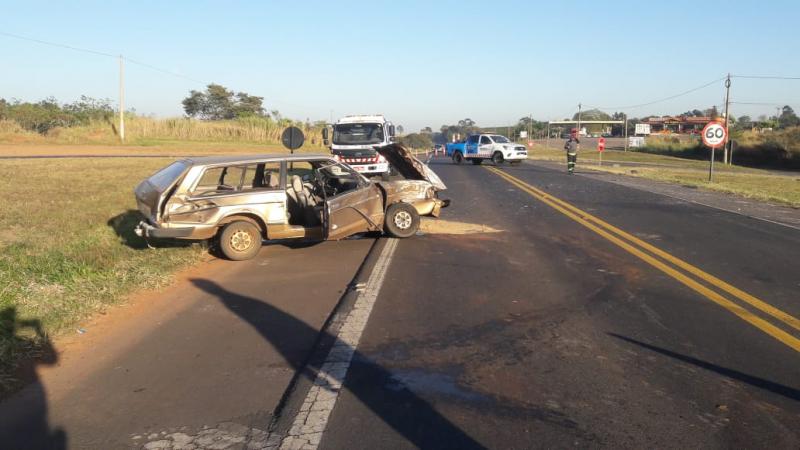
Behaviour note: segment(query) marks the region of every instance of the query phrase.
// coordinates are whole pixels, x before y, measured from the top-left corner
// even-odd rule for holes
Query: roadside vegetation
[[[168,145],[177,142],[206,142],[266,144],[279,144],[282,131],[289,126],[298,126],[306,134],[309,147],[321,147],[321,123],[300,122],[284,118],[276,109],[268,113],[262,105],[263,98],[241,92],[235,93],[220,85],[210,84],[205,92],[192,91],[182,104],[187,117],[160,119],[138,115],[133,111],[125,112],[125,141],[124,146],[145,146]],[[0,99],[0,143],[11,144],[70,144],[93,145],[120,145],[118,113],[110,100],[85,97],[71,103],[61,103],[51,98],[36,102],[25,102]]]
[[[579,152],[578,167],[662,181],[733,194],[748,198],[800,208],[800,175],[787,171],[774,171],[738,166],[725,166],[720,163],[715,165],[714,182],[708,182],[708,161],[670,156],[666,154],[653,154],[634,151],[605,151],[603,157],[603,166],[599,165],[598,152],[593,149],[585,149]],[[564,150],[537,144],[529,154],[531,159],[565,162]]]
[[[170,245],[150,250],[132,230],[139,219],[132,191],[136,183],[168,163],[171,159],[151,158],[99,159],[7,160],[0,165],[0,210],[4,211],[0,216],[0,311],[6,311],[9,324],[0,317],[0,394],[15,387],[14,367],[22,359],[37,355],[48,336],[61,331],[75,332],[81,320],[115,302],[135,289],[159,288],[169,283],[173,272],[201,260],[207,254],[200,245]],[[12,316],[19,323],[40,323],[43,334],[38,336],[33,328],[14,331]]]

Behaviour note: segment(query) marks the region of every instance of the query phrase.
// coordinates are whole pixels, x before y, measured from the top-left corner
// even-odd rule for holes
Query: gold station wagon
[[[448,206],[449,200],[438,199],[438,192],[447,188],[431,169],[398,144],[391,144],[377,149],[404,179],[385,181],[372,181],[329,155],[273,155],[188,158],[174,162],[140,183],[134,190],[139,210],[145,217],[136,228],[136,234],[145,238],[171,238],[195,240],[215,239],[224,256],[233,260],[243,260],[255,257],[262,245],[262,239],[274,240],[283,239],[338,240],[360,232],[381,231],[395,237],[411,237],[418,229],[421,215],[438,216],[441,208]]]

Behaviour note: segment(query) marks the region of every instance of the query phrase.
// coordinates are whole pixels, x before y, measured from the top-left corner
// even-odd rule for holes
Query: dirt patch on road
[[[423,218],[420,225],[420,231],[427,234],[438,234],[461,235],[471,234],[492,233],[498,233],[504,231],[484,224],[477,224],[436,219],[431,219]]]

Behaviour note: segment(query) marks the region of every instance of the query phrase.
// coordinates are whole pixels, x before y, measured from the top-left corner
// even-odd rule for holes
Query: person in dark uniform
[[[564,148],[567,152],[567,156],[568,170],[569,174],[573,174],[574,170],[577,160],[577,154],[580,142],[577,136],[577,132],[573,131],[569,139],[565,142]]]

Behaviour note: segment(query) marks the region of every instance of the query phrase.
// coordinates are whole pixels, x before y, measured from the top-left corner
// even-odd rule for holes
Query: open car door
[[[382,230],[383,212],[383,196],[380,188],[352,170],[347,166],[338,165],[323,167],[317,170],[317,179],[324,187],[323,228],[325,240],[339,240],[360,232]]]

